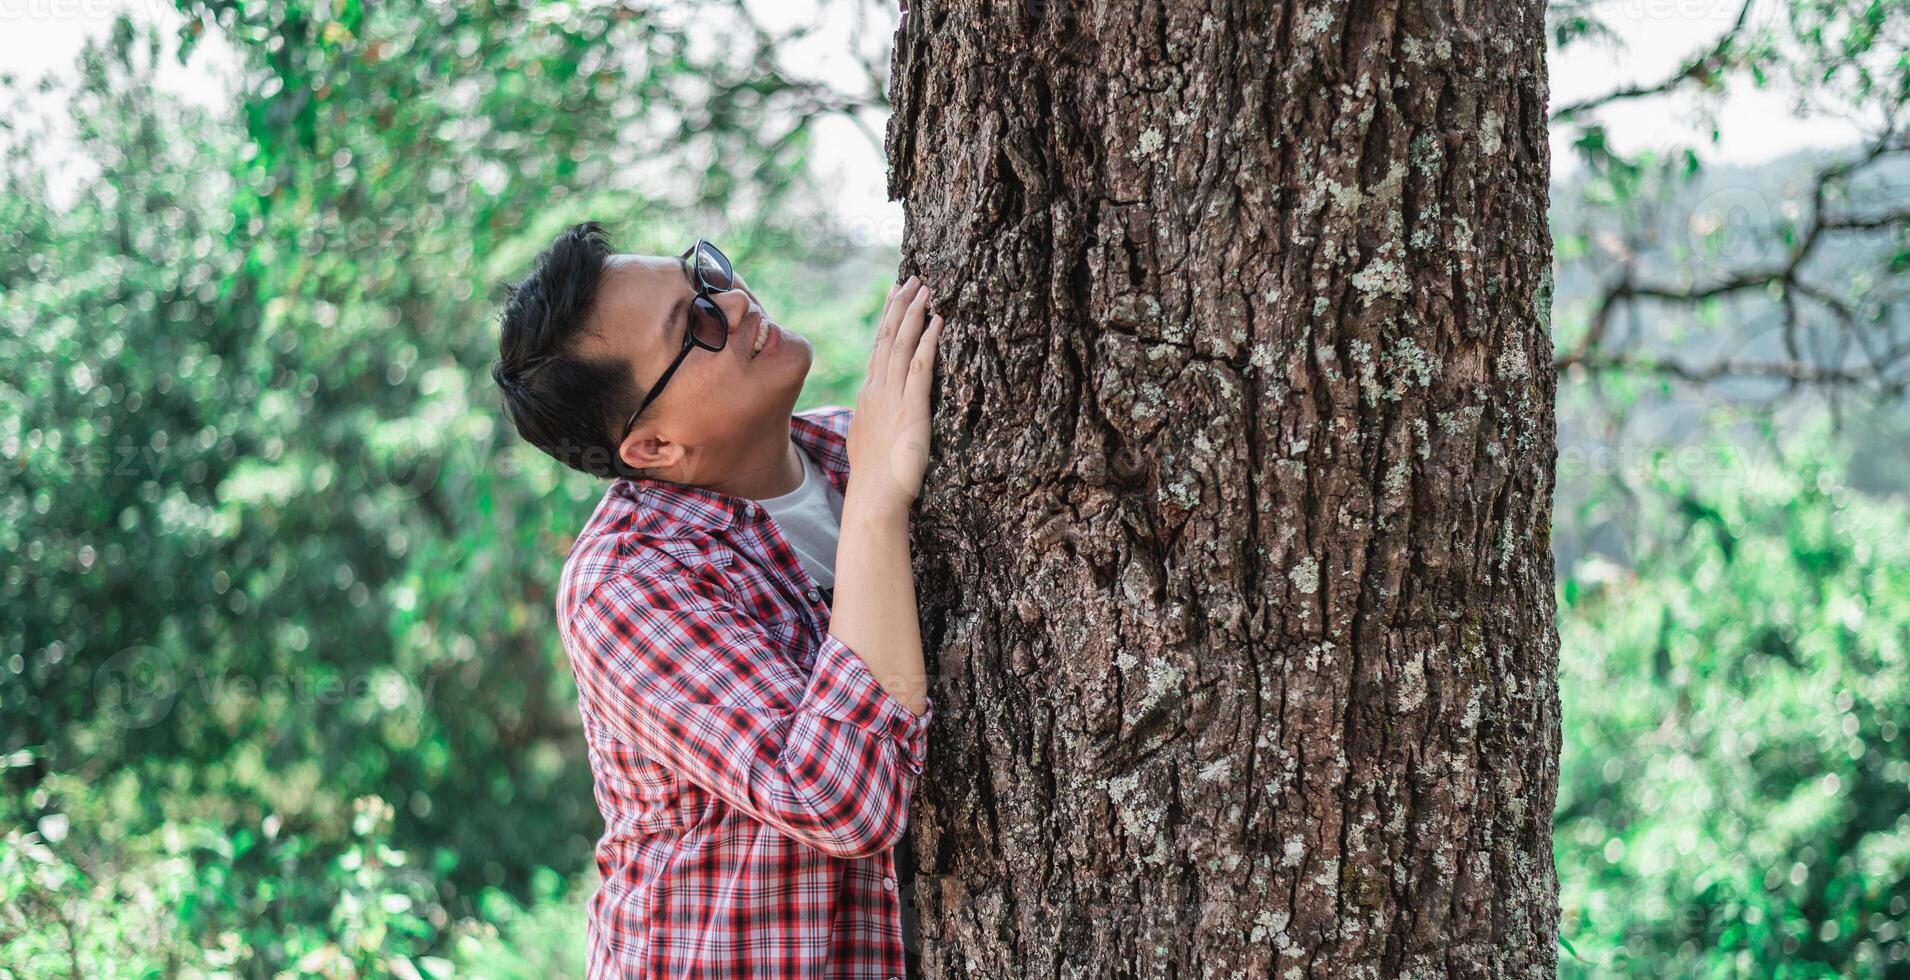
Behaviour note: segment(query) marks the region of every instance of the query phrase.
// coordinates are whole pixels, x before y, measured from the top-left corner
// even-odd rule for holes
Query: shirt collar
[[[749,499],[701,487],[653,479],[619,478],[611,491],[631,501],[640,530],[666,533],[683,525],[716,532],[764,516],[762,506]],[[846,493],[848,470],[846,451],[846,426],[850,412],[845,409],[824,409],[790,416],[791,439],[818,462],[836,493]]]

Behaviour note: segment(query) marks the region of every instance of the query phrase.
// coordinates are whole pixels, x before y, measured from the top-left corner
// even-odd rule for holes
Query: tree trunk
[[[898,33],[892,73],[891,196],[907,200],[906,265],[932,285],[947,319],[931,468],[915,541],[939,713],[913,819],[925,965],[931,977],[1500,977],[1556,972],[1556,881],[1549,843],[1559,744],[1550,506],[1554,460],[1543,3],[1379,0],[1307,6],[1216,0],[915,2]]]

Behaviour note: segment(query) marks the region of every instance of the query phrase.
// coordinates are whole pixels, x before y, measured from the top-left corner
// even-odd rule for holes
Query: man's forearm
[[[909,516],[907,510],[857,494],[853,479],[844,501],[838,547],[830,632],[861,659],[884,689],[915,714],[923,714],[927,704],[927,685],[915,592],[908,550]]]

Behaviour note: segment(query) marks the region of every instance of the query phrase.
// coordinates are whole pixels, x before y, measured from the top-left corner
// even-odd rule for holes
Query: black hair
[[[602,478],[643,475],[622,462],[615,439],[631,408],[643,398],[627,364],[609,358],[589,358],[577,354],[577,342],[590,331],[589,321],[612,249],[604,229],[594,220],[571,226],[538,256],[534,270],[509,290],[501,317],[499,357],[492,365],[492,375],[502,392],[504,409],[521,437],[570,467]]]

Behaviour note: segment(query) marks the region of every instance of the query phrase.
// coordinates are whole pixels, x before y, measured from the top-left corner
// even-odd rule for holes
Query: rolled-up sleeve
[[[900,761],[910,774],[920,774],[926,755],[926,732],[932,704],[919,717],[887,691],[858,655],[833,635],[824,634],[806,699],[818,714],[870,731],[885,734],[902,748]]]
[[[931,708],[918,716],[887,692],[856,653],[826,633],[806,673],[779,636],[728,604],[671,587],[621,578],[602,583],[568,615],[563,634],[580,693],[596,705],[600,724],[644,754],[779,832],[835,857],[864,857],[892,846],[904,830],[913,783],[923,767]]]

